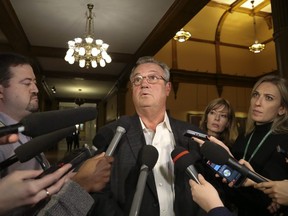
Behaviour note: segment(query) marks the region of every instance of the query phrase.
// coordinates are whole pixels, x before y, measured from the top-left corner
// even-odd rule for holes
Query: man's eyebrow
[[[34,82],[35,81],[36,83],[36,79],[30,78],[25,78],[21,80],[20,79],[20,83],[28,81],[30,82]]]

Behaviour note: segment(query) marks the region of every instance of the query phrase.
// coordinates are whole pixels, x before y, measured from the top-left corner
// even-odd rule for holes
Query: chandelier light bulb
[[[100,52],[100,50],[98,48],[94,47],[93,47],[91,51],[92,56],[97,56]]]
[[[68,61],[70,65],[71,64],[74,64],[75,60],[75,57],[73,56],[71,56]]]
[[[74,39],[75,41],[75,43],[81,43],[82,42],[82,38],[78,38],[80,37]]]
[[[108,54],[105,59],[107,63],[111,63],[112,60],[110,56]]]
[[[93,42],[93,38],[89,37],[86,37],[85,39],[86,43],[92,43]]]
[[[68,40],[68,47],[71,48],[75,46],[75,41],[70,40],[69,42]]]
[[[66,54],[65,58],[63,59],[68,62],[70,61],[68,60],[72,57]]]
[[[101,59],[99,63],[101,67],[105,67],[106,64],[104,59]]]
[[[110,47],[109,46],[107,43],[103,43],[102,46],[103,49],[106,50]]]
[[[84,56],[85,54],[85,48],[84,47],[80,47],[79,50],[79,52],[78,52],[80,56]]]
[[[97,66],[97,61],[96,60],[92,60],[91,62],[91,66],[94,68],[98,67]]]
[[[79,59],[79,66],[82,68],[86,67],[85,66],[85,59],[81,59],[80,61]]]
[[[69,48],[66,54],[70,56],[72,56],[74,52],[74,49],[70,48]]]

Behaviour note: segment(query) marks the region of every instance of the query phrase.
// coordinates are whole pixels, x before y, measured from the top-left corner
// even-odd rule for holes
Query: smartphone
[[[191,130],[187,130],[184,134],[184,136],[189,137],[189,138],[194,137],[204,140],[208,140],[207,135],[207,134],[202,133]]]
[[[44,170],[41,174],[36,177],[36,179],[39,179],[45,176],[54,172],[63,166],[68,163],[72,164],[71,168],[70,168],[66,174],[70,171],[74,169],[76,169],[86,160],[90,158],[95,155],[96,150],[97,150],[95,146],[89,147],[86,143],[82,148],[78,149],[75,150],[68,155],[66,156],[55,164],[51,165],[48,169]]]
[[[227,165],[219,165],[214,163],[209,160],[206,163],[208,166],[222,177],[226,179],[228,183],[233,182],[233,186],[236,187],[237,187],[241,186],[244,181],[247,178],[242,175],[242,174],[235,170],[231,168]]]

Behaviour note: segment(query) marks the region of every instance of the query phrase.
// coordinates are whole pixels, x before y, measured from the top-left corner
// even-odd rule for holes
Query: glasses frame
[[[145,78],[146,80],[149,84],[154,84],[158,83],[159,80],[162,80],[166,82],[166,83],[168,82],[163,76],[159,75],[151,75],[153,74],[145,76],[139,75],[137,75],[132,78],[134,79],[131,79],[131,83],[135,86],[140,86],[143,82]],[[137,78],[141,79],[140,80],[138,84],[135,84],[136,81],[134,80]]]

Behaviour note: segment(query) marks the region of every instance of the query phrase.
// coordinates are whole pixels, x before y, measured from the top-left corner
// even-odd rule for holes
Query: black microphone
[[[257,183],[263,182],[267,182],[268,180],[261,176],[259,174],[252,171],[250,169],[243,165],[239,163],[236,159],[232,158],[229,154],[224,148],[217,144],[210,141],[205,141],[205,143],[201,146],[200,151],[205,157],[211,161],[216,164],[222,165],[225,164],[230,166],[234,169],[241,173],[242,175],[246,176],[252,180]]]
[[[0,170],[4,169],[18,161],[22,163],[27,161],[51,147],[63,139],[69,134],[76,130],[76,126],[73,126],[66,128],[46,134],[32,139],[26,143],[22,145],[21,145],[14,150],[15,154],[0,163]]]
[[[103,127],[99,129],[99,130],[96,134],[92,141],[94,147],[95,146],[97,148],[97,152],[102,153],[100,152],[104,152],[109,144],[112,140],[114,135],[114,131],[111,128],[107,127]]]
[[[182,147],[178,146],[176,146],[174,150],[171,152],[171,156],[175,166],[175,168],[181,171],[185,171],[187,175],[199,184],[200,184],[198,177],[198,172],[194,166],[194,163],[201,158],[199,154],[195,151],[193,150],[189,152],[189,151]]]
[[[158,152],[156,148],[154,146],[150,145],[145,145],[142,149],[140,153],[140,161],[142,165],[140,169],[140,173],[139,175],[135,193],[133,199],[130,211],[129,216],[135,216],[139,215],[139,211],[141,204],[145,187],[147,177],[149,173],[149,171],[151,171],[155,165],[158,159]]]
[[[1,127],[0,130],[0,137],[9,134],[22,132],[24,134],[28,136],[34,137],[48,133],[59,129],[64,128],[85,122],[91,120],[95,119],[97,115],[97,110],[92,107],[81,107],[77,108],[67,109],[61,110],[57,110],[42,112],[33,113],[23,118],[19,123],[7,126]]]

